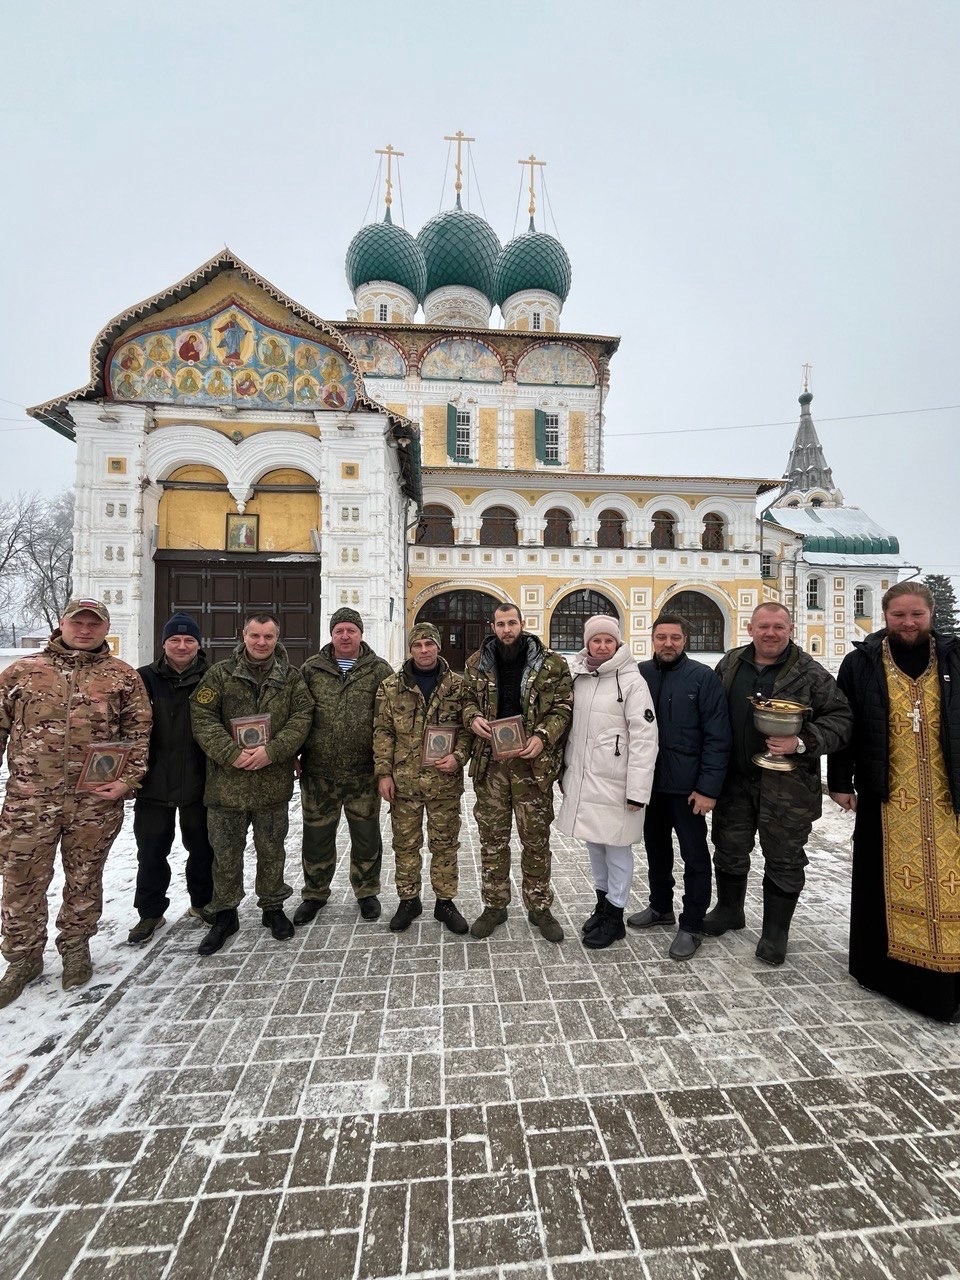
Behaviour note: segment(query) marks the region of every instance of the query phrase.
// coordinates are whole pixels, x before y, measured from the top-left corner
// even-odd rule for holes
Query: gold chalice
[[[765,698],[755,694],[748,699],[753,707],[754,725],[764,737],[783,737],[798,734],[802,724],[804,714],[812,710],[810,706],[786,699]],[[752,762],[761,768],[783,772],[793,771],[796,767],[795,761],[765,751],[752,756]]]

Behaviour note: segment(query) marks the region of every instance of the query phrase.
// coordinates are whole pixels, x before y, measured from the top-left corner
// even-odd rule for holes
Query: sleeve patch
[[[644,711],[644,719],[648,722],[653,722],[655,718],[654,712],[649,708]]]
[[[196,700],[199,705],[205,706],[213,703],[216,699],[216,693],[211,689],[207,687],[201,687],[196,694]]]

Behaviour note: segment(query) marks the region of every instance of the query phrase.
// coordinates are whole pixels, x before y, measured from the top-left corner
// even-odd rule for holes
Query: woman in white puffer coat
[[[656,720],[648,687],[621,636],[617,618],[600,614],[587,620],[584,627],[584,648],[570,663],[574,681],[574,707],[572,724],[565,750],[562,780],[563,800],[555,823],[560,833],[584,839],[590,857],[598,905],[583,926],[583,946],[594,949],[607,947],[625,935],[623,916],[632,881],[634,863],[632,844],[642,837],[643,809],[651,794],[658,743]]]

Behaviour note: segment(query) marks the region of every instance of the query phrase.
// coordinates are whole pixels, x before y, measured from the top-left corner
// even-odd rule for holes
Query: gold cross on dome
[[[398,151],[393,148],[392,144],[387,144],[386,148],[382,149],[376,149],[375,154],[387,156],[387,166],[385,204],[388,208],[392,203],[392,161],[393,157],[401,157],[405,154]]]
[[[444,140],[456,142],[457,146],[455,191],[458,195],[462,189],[462,145],[477,140],[473,137],[470,137],[464,134],[462,130],[458,130],[454,135],[445,135]]]
[[[530,183],[529,187],[530,203],[528,211],[532,219],[535,212],[535,167],[545,167],[546,162],[537,159],[532,152],[529,157],[525,159],[521,159],[517,162],[523,166],[529,165],[530,169]]]

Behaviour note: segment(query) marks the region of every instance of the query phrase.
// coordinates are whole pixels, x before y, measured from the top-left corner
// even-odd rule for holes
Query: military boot
[[[450,899],[438,899],[435,904],[434,918],[443,924],[451,932],[458,935],[466,934],[469,930],[468,924],[454,902]]]
[[[508,917],[508,912],[506,908],[499,908],[491,906],[485,906],[483,911],[470,927],[471,936],[482,939],[489,937],[496,928],[505,923]]]
[[[239,929],[238,912],[234,909],[216,913],[213,925],[202,941],[198,948],[198,954],[208,956],[216,953],[222,948],[228,937],[236,933]]]
[[[42,956],[36,956],[23,960],[11,962],[8,966],[0,982],[0,1008],[4,1008],[18,998],[28,984],[32,982],[43,973],[43,961]]]
[[[757,958],[771,965],[778,966],[784,963],[790,926],[799,894],[782,892],[768,877],[763,878],[763,919],[761,936],[755,952]]]
[[[397,910],[389,922],[389,929],[396,932],[403,931],[410,927],[413,921],[422,914],[422,904],[420,896],[400,900]]]
[[[132,945],[142,944],[150,940],[156,931],[166,922],[162,915],[161,917],[141,917],[138,923],[128,933],[127,942]]]
[[[66,991],[82,987],[89,982],[93,974],[92,962],[88,942],[85,940],[65,949],[62,954],[63,967],[62,978],[62,989]]]
[[[270,929],[274,940],[286,940],[294,936],[294,926],[292,922],[286,915],[282,908],[262,910],[261,920],[263,927]]]
[[[597,902],[594,910],[583,923],[581,931],[586,934],[597,928],[603,918],[605,905],[607,900],[605,891],[597,889],[596,892]]]
[[[538,928],[543,938],[554,943],[562,943],[564,936],[562,927],[552,914],[548,907],[541,910],[528,910],[528,922]]]
[[[716,870],[715,874],[717,898],[717,905],[705,915],[702,932],[710,936],[720,936],[729,930],[739,930],[745,927],[744,906],[748,879],[746,875],[739,876]]]
[[[603,917],[596,929],[584,935],[583,940],[584,947],[591,949],[603,949],[622,939],[627,935],[624,923],[624,909],[607,902]]]

